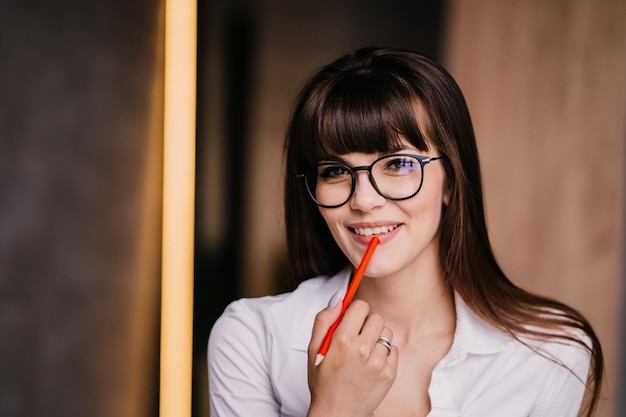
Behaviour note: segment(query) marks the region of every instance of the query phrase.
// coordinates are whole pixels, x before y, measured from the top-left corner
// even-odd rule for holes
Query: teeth
[[[395,229],[398,225],[387,225],[389,226],[372,227],[374,228],[367,227],[363,227],[355,228],[354,231],[359,235],[365,236],[369,236],[375,234],[383,234],[388,233]]]

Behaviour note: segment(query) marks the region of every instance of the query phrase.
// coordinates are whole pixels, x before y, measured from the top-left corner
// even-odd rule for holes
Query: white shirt
[[[306,416],[311,401],[307,381],[307,351],[315,315],[326,306],[335,292],[347,289],[351,271],[347,269],[332,277],[319,277],[303,281],[295,291],[275,296],[239,300],[230,304],[212,328],[208,346],[210,417],[243,417]],[[539,349],[564,364],[567,368],[537,353],[524,344],[497,330],[475,315],[457,294],[455,298],[457,317],[456,329],[450,350],[434,369],[429,388],[431,407],[428,417],[546,417],[573,417],[577,415],[583,397],[590,360],[589,352],[576,344],[528,342],[534,349]]]

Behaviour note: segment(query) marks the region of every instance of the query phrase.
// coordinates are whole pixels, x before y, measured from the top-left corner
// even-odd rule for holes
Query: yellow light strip
[[[164,82],[164,141],[162,267],[160,389],[160,417],[191,417],[193,316],[193,256],[194,224],[196,85],[197,5],[195,0],[165,0],[165,59]]]

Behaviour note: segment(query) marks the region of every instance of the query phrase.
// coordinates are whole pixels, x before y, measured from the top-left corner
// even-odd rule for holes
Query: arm
[[[396,375],[398,352],[394,346],[388,356],[386,347],[376,342],[381,333],[392,339],[390,328],[385,328],[381,316],[369,315],[369,307],[363,301],[357,301],[350,306],[337,330],[325,359],[318,367],[314,366],[315,357],[327,330],[339,315],[341,306],[324,309],[316,317],[309,349],[309,386],[311,393],[311,403],[308,416],[339,417],[343,416],[350,417],[369,416],[378,406],[391,386]],[[249,308],[245,302],[235,302],[228,307],[212,328],[208,348],[210,417],[279,416],[281,407],[273,388],[274,384],[268,365],[269,354],[266,343],[267,329],[261,317]]]
[[[235,417],[258,416],[271,417],[280,415],[280,408],[273,391],[267,367],[267,355],[264,342],[264,326],[261,320],[241,302],[235,302],[228,307],[212,328],[208,344],[208,370],[210,413],[211,417]]]

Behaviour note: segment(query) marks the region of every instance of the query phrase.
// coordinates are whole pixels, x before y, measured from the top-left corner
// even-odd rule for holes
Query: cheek
[[[417,195],[414,201],[408,199],[403,205],[403,209],[411,219],[419,225],[420,233],[430,234],[435,233],[441,220],[441,215],[443,208],[447,203],[447,193],[441,187],[437,186],[424,189]]]
[[[329,220],[329,214],[330,214],[328,209],[320,208],[318,208],[320,214],[328,226]]]
[[[328,228],[333,239],[341,251],[351,262],[355,262],[354,254],[351,254],[349,239],[345,229],[342,227],[339,218],[341,217],[336,212],[341,210],[337,208],[335,209],[320,209],[320,212],[325,221]]]
[[[319,208],[320,212],[333,238],[337,244],[345,254],[347,248],[348,234],[343,224],[343,220],[347,215],[344,210],[344,206],[339,208],[329,209]]]
[[[338,223],[339,213],[336,213],[341,210],[337,208],[333,209],[329,209],[319,208],[320,213],[331,233],[335,239],[337,238],[336,233],[336,229],[335,225]]]
[[[450,188],[443,168],[437,166],[437,169],[433,169],[429,182],[423,184],[422,192],[421,190],[420,193],[424,192],[424,198],[438,205],[440,210],[444,206],[448,205],[450,196]]]

